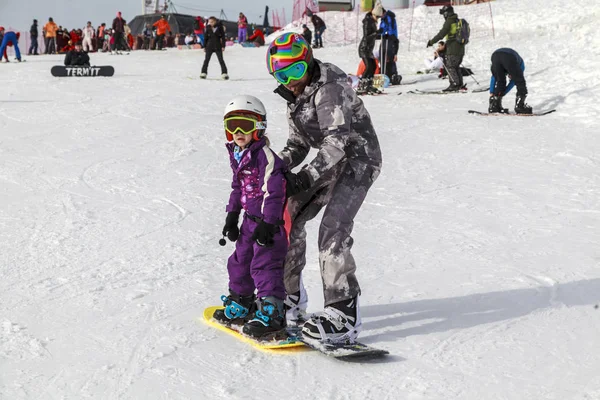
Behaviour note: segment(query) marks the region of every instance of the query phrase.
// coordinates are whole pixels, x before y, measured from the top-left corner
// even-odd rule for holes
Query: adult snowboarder
[[[213,15],[208,20],[208,24],[205,31],[205,45],[204,52],[206,53],[200,76],[202,79],[206,79],[207,75],[208,66],[213,53],[216,54],[221,67],[222,79],[229,79],[227,72],[227,68],[223,56],[223,52],[225,51],[226,43],[225,34],[223,26]]]
[[[84,28],[82,33],[83,35],[83,50],[87,52],[91,52],[94,51],[93,40],[95,37],[95,28],[93,28],[91,21],[88,21],[85,28]]]
[[[87,53],[83,50],[81,42],[75,42],[74,49],[68,52],[65,57],[64,64],[66,66],[86,66],[86,67],[90,66],[90,59]]]
[[[360,95],[369,94],[377,94],[381,92],[373,86],[373,79],[376,67],[376,62],[373,54],[377,33],[377,15],[372,13],[378,11],[373,9],[373,12],[367,12],[363,20],[363,36],[359,45],[359,56],[362,60],[365,66],[365,70],[361,76],[356,93]]]
[[[127,50],[127,46],[125,38],[125,30],[126,20],[122,18],[122,13],[117,11],[117,17],[113,20],[112,27],[112,34],[114,41],[114,46],[113,50],[118,54],[119,54],[121,50]]]
[[[450,86],[442,91],[446,92],[455,92],[460,90],[463,86],[463,79],[460,68],[465,52],[465,45],[458,42],[456,37],[458,30],[458,16],[454,11],[453,7],[449,5],[445,5],[439,10],[440,14],[444,16],[445,22],[438,34],[428,41],[427,47],[431,46],[446,37],[446,60],[445,68],[448,74],[450,82]]]
[[[523,73],[525,69],[525,63],[519,54],[514,50],[510,48],[501,48],[493,52],[491,59],[492,63],[491,70],[492,76],[490,82],[490,86],[489,113],[504,113],[508,111],[502,107],[502,99],[516,84],[517,88],[517,92],[515,104],[515,112],[518,114],[532,114],[532,108],[525,103],[528,92],[525,79]],[[507,87],[506,83],[506,74],[511,79]]]
[[[157,37],[157,42],[158,50],[162,50],[163,48],[163,43],[166,33],[171,31],[171,28],[164,14],[162,14],[160,19],[152,25],[157,28],[156,29]]]
[[[322,48],[323,46],[322,35],[326,29],[326,25],[324,21],[320,17],[315,14],[311,14],[311,21],[314,27],[314,48]]]
[[[362,328],[358,300],[360,289],[355,273],[356,265],[351,253],[353,221],[367,195],[369,189],[380,173],[382,161],[379,143],[368,112],[362,101],[347,82],[347,75],[337,66],[314,59],[310,46],[300,34],[284,33],[271,43],[267,52],[267,70],[281,84],[276,90],[287,102],[287,114],[290,131],[286,146],[279,154],[290,170],[301,164],[308,154],[311,147],[319,150],[316,157],[296,174],[290,172],[286,173],[289,214],[291,218],[290,247],[285,260],[284,279],[287,294],[286,303],[287,324],[300,324],[308,302],[301,277],[305,264],[306,240],[305,225],[325,207],[320,227],[318,240],[319,258],[324,293],[325,309],[302,325],[303,336],[308,339],[337,342],[354,341]]]

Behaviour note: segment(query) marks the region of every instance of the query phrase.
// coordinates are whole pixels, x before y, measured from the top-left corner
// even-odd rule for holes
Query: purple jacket
[[[286,184],[284,173],[286,167],[284,163],[266,144],[266,138],[259,141],[251,143],[244,153],[239,164],[234,157],[234,142],[225,144],[230,154],[231,165],[233,172],[232,190],[226,212],[240,212],[242,208],[249,215],[263,219],[266,223],[277,224],[283,220],[283,211],[286,198],[285,188]]]

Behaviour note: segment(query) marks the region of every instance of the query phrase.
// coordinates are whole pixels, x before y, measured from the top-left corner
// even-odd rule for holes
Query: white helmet
[[[241,112],[250,113],[256,115],[261,123],[257,123],[257,129],[252,139],[259,140],[264,136],[267,125],[267,115],[266,110],[262,102],[256,97],[248,95],[240,95],[230,101],[225,108],[224,113],[224,119],[230,114],[234,112]],[[230,133],[226,132],[227,140],[232,142],[233,138]]]

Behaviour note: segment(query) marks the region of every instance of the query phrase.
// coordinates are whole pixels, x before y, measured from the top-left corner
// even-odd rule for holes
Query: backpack
[[[457,42],[462,45],[465,45],[469,43],[470,33],[470,27],[468,22],[464,19],[458,19],[457,24],[457,30],[455,36]]]

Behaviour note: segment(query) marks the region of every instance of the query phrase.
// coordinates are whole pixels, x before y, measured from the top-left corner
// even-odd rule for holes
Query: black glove
[[[222,232],[223,236],[227,236],[230,241],[234,242],[238,239],[239,235],[239,231],[238,224],[240,212],[228,212],[226,219],[225,225]]]
[[[252,236],[252,240],[255,240],[258,245],[262,247],[270,247],[274,246],[274,236],[277,231],[278,227],[277,225],[269,224],[262,220],[261,221],[254,231]]]
[[[305,171],[301,171],[297,174],[290,172],[285,172],[286,186],[286,196],[289,197],[293,196],[310,188],[311,185],[309,173]]]
[[[428,41],[427,44],[426,48],[428,48],[432,46],[432,45],[431,41]]]

